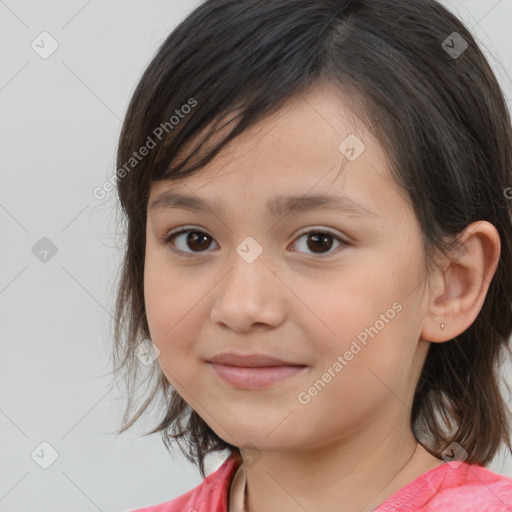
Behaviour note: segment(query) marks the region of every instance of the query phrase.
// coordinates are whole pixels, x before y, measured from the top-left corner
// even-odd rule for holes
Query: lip
[[[289,366],[283,365],[279,366],[257,367],[247,367],[227,365],[216,363],[208,362],[218,376],[229,385],[238,389],[253,389],[266,388],[285,380],[304,371],[308,366]]]
[[[248,367],[250,368],[261,367],[292,366],[307,366],[300,363],[278,359],[268,355],[254,353],[252,354],[239,354],[231,352],[218,354],[208,359],[207,362],[231,366]]]
[[[224,353],[210,358],[207,362],[221,379],[229,385],[238,389],[257,389],[269,387],[276,383],[281,382],[304,371],[308,366],[303,364],[282,360],[262,354],[246,354]]]

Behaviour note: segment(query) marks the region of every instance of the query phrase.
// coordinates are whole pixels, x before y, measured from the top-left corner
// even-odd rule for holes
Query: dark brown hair
[[[496,77],[474,38],[460,21],[437,1],[363,0],[208,0],[201,4],[167,37],[143,74],[128,107],[117,151],[117,190],[128,235],[117,293],[114,341],[115,372],[123,374],[129,397],[120,434],[132,426],[158,395],[163,400],[157,426],[145,435],[160,432],[169,453],[175,439],[188,460],[197,464],[204,477],[204,456],[216,450],[239,450],[217,436],[170,385],[156,362],[150,368],[151,390],[133,415],[135,381],[143,367],[134,355],[138,343],[151,338],[145,313],[143,282],[147,203],[151,181],[181,179],[201,170],[232,139],[259,120],[278,110],[287,100],[320,82],[334,83],[349,98],[386,151],[395,180],[413,206],[422,232],[426,270],[437,250],[447,254],[457,243],[456,235],[474,221],[484,220],[494,224],[502,240],[500,261],[477,319],[465,332],[448,342],[431,344],[414,397],[411,414],[411,429],[426,448],[437,457],[454,440],[468,452],[468,463],[488,464],[504,441],[510,450],[508,409],[500,391],[500,363],[512,331],[512,203],[505,192],[512,184],[512,132],[509,112]],[[152,147],[143,159],[130,160],[142,146]]]

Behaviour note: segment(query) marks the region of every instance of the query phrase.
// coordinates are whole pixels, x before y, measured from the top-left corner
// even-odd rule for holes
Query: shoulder
[[[445,462],[428,471],[395,493],[378,507],[375,511],[382,512],[445,512],[512,512],[512,478],[495,473],[481,465],[462,462],[457,464]]]
[[[461,463],[459,467],[451,467],[447,464],[443,480],[435,495],[425,510],[447,510],[465,512],[512,512],[512,478],[498,474],[478,464]]]
[[[228,512],[228,506],[229,488],[235,473],[241,462],[238,452],[233,451],[226,459],[218,469],[204,478],[202,483],[190,491],[167,502],[144,508],[131,511],[132,512]]]

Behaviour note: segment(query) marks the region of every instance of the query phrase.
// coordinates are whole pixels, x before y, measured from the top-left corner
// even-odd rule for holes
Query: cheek
[[[146,255],[144,275],[144,298],[146,314],[152,341],[158,346],[163,356],[167,353],[173,344],[177,349],[187,340],[183,336],[183,326],[186,322],[187,314],[191,309],[192,298],[188,296],[193,294],[194,286],[188,286],[183,275],[166,266],[161,255],[156,252],[147,251]]]
[[[399,341],[403,339],[405,311],[399,307],[388,312],[387,323],[379,319],[376,323],[373,314],[355,319],[355,315],[347,315],[346,322],[340,317],[337,329],[337,336],[318,336],[314,337],[315,351],[319,358],[312,375],[298,391],[295,401],[301,414],[308,418],[306,425],[314,421],[316,428],[327,436],[329,430],[334,438],[340,432],[348,433],[359,428],[361,424],[387,407],[399,404],[398,399],[405,403],[404,384],[407,382],[414,351],[413,343],[406,346]]]
[[[339,276],[326,282],[302,283],[302,291],[309,289],[308,300],[312,307],[303,314],[294,316],[300,321],[299,330],[304,332],[318,358],[315,376],[323,381],[337,381],[352,395],[357,396],[359,383],[379,380],[370,370],[397,386],[401,377],[401,369],[409,364],[416,348],[415,328],[414,294],[407,295],[410,291],[406,284],[411,278],[403,271],[400,278],[388,268],[386,273],[379,267],[362,264],[361,270],[351,268],[351,272],[340,272]]]
[[[400,290],[400,284],[387,274],[368,263],[361,262],[358,266],[339,270],[319,279],[298,279],[294,278],[294,290],[302,300],[303,306],[297,302],[294,307],[296,313],[295,319],[301,322],[301,328],[310,335],[308,339],[313,340],[319,336],[325,340],[325,347],[332,347],[342,349],[360,334],[360,340],[364,343],[365,329],[377,323],[378,330],[382,331],[385,326],[397,316],[397,311],[403,299]]]

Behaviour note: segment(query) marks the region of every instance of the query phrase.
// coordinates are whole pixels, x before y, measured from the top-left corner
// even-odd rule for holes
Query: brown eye
[[[172,251],[181,254],[198,254],[204,252],[209,252],[213,239],[210,235],[202,231],[194,229],[183,229],[165,237],[164,242],[169,245]],[[317,230],[311,230],[303,234],[296,240],[306,239],[305,243],[303,242],[299,252],[309,251],[309,254],[316,254],[320,255],[327,254],[334,252],[333,247],[335,249],[342,245],[348,245],[340,237],[328,232]],[[295,245],[300,245],[297,241]],[[338,246],[334,246],[337,242]]]
[[[333,237],[329,234],[322,233],[320,234],[312,234],[308,235],[307,244],[308,248],[314,252],[323,252],[324,250],[328,251],[332,247],[333,243]]]
[[[303,250],[307,250],[314,254],[323,254],[332,252],[333,244],[337,243],[339,244],[335,249],[341,245],[346,245],[346,243],[339,237],[331,233],[316,230],[318,231],[310,231],[302,234],[297,240],[306,239],[306,242],[301,244],[302,246],[301,252]]]
[[[166,237],[166,243],[171,245],[172,249],[177,252],[191,253],[202,252],[206,251],[210,246],[213,239],[207,234],[201,231],[188,229],[190,230],[183,230]],[[174,247],[178,247],[175,250]]]

